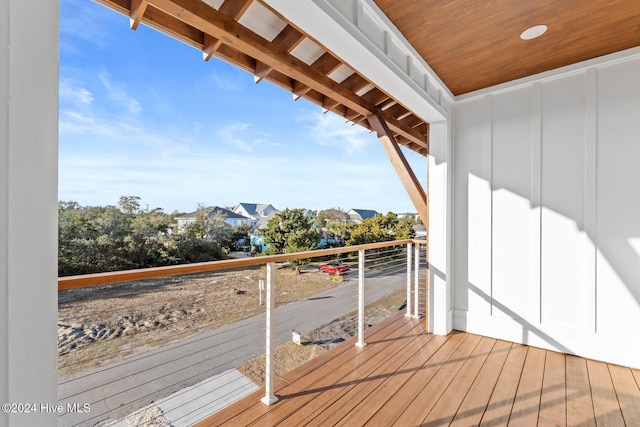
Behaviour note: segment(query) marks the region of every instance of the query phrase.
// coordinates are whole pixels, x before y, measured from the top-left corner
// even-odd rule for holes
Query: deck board
[[[566,383],[567,395],[567,425],[595,426],[595,419],[591,394],[591,386],[589,382],[586,360],[575,356],[567,355],[565,359],[566,361],[566,373],[567,379]]]
[[[480,372],[471,386],[462,404],[459,408],[450,426],[461,427],[470,427],[480,425],[481,420],[499,376],[502,370],[512,345],[513,344],[505,341],[497,341]]]
[[[535,425],[538,421],[539,409],[540,405],[545,361],[546,351],[538,348],[530,347],[528,350],[515,398],[509,421],[509,426],[520,426],[525,427]]]
[[[257,392],[198,423],[198,427],[225,425],[288,426],[390,426],[394,425],[427,426],[452,425],[458,427],[516,425],[536,426],[640,425],[640,371],[462,332],[454,332],[445,337],[424,333],[424,320],[409,318],[399,314],[369,329],[366,333],[367,347],[356,348],[355,339],[335,348],[276,381],[276,391],[279,401],[269,407],[260,403],[264,390]]]
[[[506,426],[508,423],[519,382],[526,357],[528,348],[522,345],[514,344],[511,348],[502,371],[497,381],[490,399],[489,403],[480,423],[481,426]]]
[[[547,352],[545,363],[543,384],[539,415],[538,424],[543,426],[566,427],[566,384],[565,355],[560,353],[552,352]]]
[[[630,369],[619,366],[609,365],[609,369],[613,383],[615,387],[623,417],[627,426],[640,426],[640,390],[635,378],[638,378],[638,370],[634,374]]]

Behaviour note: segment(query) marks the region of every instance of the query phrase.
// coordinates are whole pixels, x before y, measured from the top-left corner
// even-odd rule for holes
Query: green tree
[[[390,212],[385,215],[378,215],[374,217],[366,219],[358,224],[352,224],[348,227],[349,237],[347,241],[347,245],[355,245],[387,241],[407,239],[413,238],[415,235],[411,222],[406,220],[399,220],[396,214]]]
[[[266,242],[269,246],[265,254],[295,253],[294,252],[310,251],[316,249],[321,237],[321,232],[315,225],[315,221],[306,215],[303,209],[286,209],[273,216],[268,222],[266,227],[260,230]],[[290,263],[295,266],[297,272],[302,265],[309,263],[308,259],[303,260],[294,260]]]
[[[340,223],[344,224],[349,218],[348,214],[340,208],[332,208],[328,209],[319,211],[316,218],[317,223],[322,227],[328,227],[328,224],[333,223]]]
[[[140,211],[140,202],[141,198],[137,196],[121,196],[119,200],[118,205],[123,212],[127,214],[134,214]]]

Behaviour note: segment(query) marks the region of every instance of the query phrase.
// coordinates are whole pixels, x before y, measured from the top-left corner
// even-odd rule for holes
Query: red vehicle
[[[337,261],[325,263],[319,265],[318,268],[321,271],[326,273],[333,274],[341,275],[346,273],[350,270],[349,266]]]

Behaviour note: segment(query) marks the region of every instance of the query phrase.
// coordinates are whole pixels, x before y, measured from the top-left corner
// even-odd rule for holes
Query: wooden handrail
[[[407,243],[426,244],[427,240],[410,239],[383,242],[318,250],[275,255],[252,257],[244,259],[235,259],[148,268],[60,277],[58,279],[58,290],[62,290],[102,285],[137,280],[166,277],[180,275],[259,265],[275,262],[279,262],[353,252],[407,244]]]

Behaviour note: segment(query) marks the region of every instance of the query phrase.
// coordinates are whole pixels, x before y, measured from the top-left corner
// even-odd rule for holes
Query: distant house
[[[241,225],[252,225],[253,221],[252,218],[247,217],[227,209],[216,206],[212,206],[180,216],[176,217],[178,231],[180,231],[190,224],[195,222],[199,214],[206,218],[215,215],[223,215],[225,218],[225,222],[234,228]]]
[[[415,221],[421,220],[420,215],[417,213],[400,213],[398,214],[397,215],[398,219],[401,219],[405,218]]]
[[[356,209],[352,209],[346,212],[350,219],[350,222],[355,223],[360,223],[366,219],[374,217],[380,214],[374,210]]]
[[[234,213],[239,214],[252,220],[251,225],[256,229],[264,228],[269,220],[279,211],[270,204],[244,203],[240,203],[232,209]]]

